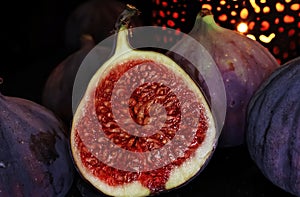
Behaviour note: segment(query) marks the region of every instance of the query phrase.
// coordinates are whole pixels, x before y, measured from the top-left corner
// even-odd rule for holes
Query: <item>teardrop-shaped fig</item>
[[[220,137],[218,145],[223,147],[240,145],[244,143],[246,116],[246,109],[251,96],[258,87],[274,70],[280,66],[272,54],[259,43],[235,31],[224,28],[215,23],[213,14],[208,10],[204,9],[198,13],[193,29],[187,34],[196,39],[211,55],[218,67],[222,75],[225,86],[227,101],[227,109],[225,121]],[[182,58],[168,52],[169,56],[188,70],[195,80],[203,84],[201,76],[208,73],[199,72],[194,65],[182,60]],[[195,52],[193,44],[189,43],[186,38],[182,38],[171,50],[183,51],[187,58],[195,56]],[[198,61],[205,61],[205,59],[201,59]]]
[[[212,156],[218,137],[213,116],[202,92],[185,71],[172,60],[163,54],[151,51],[132,49],[128,42],[128,32],[127,25],[130,17],[137,12],[136,8],[129,5],[121,15],[120,20],[117,24],[118,30],[116,37],[116,44],[113,55],[99,69],[91,79],[83,97],[74,115],[71,133],[71,140],[72,154],[77,167],[82,176],[96,188],[107,195],[114,196],[145,196],[155,194],[181,186],[201,171]]]

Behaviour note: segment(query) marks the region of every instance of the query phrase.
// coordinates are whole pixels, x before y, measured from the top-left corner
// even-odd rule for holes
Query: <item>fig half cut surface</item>
[[[101,192],[111,196],[144,196],[156,194],[181,186],[201,171],[208,162],[214,151],[217,140],[215,123],[211,111],[201,90],[178,64],[163,54],[151,51],[132,49],[128,42],[128,23],[122,23],[118,29],[114,54],[99,69],[91,79],[84,95],[74,114],[71,136],[72,154],[77,168],[83,177]],[[127,20],[135,9],[129,7],[123,12],[124,16],[119,18]]]

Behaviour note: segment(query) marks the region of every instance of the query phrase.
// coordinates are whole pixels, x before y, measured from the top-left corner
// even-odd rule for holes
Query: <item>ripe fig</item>
[[[44,86],[42,97],[42,104],[55,113],[64,121],[67,126],[71,125],[71,121],[73,116],[72,105],[72,97],[73,85],[79,68],[82,62],[87,55],[90,51],[95,45],[95,41],[93,40],[92,36],[88,35],[81,35],[81,48],[75,52],[70,55],[56,66],[50,74]],[[110,52],[109,48],[102,47],[98,47],[98,50],[101,51],[102,56],[99,58],[106,59]]]
[[[73,180],[74,167],[71,158],[66,130],[61,121],[49,110],[42,106],[31,101],[21,98],[4,96],[0,94],[0,185],[0,196],[59,196],[64,197],[70,190]]]
[[[300,110],[300,105],[299,101],[300,93],[300,56],[287,62],[274,72],[270,76],[259,88],[249,102],[247,114],[247,123],[246,140],[248,149],[251,157],[266,178],[275,185],[288,192],[296,196],[300,196],[300,180],[299,167],[300,155],[299,151],[300,145],[300,118],[299,114]]]
[[[196,39],[199,43],[205,47],[212,57],[220,70],[225,86],[227,101],[227,111],[224,126],[219,139],[218,145],[221,147],[238,146],[244,143],[246,116],[246,109],[251,96],[258,87],[274,70],[280,66],[271,53],[259,43],[235,31],[224,28],[215,23],[213,14],[208,9],[203,9],[198,14],[193,28],[188,35]],[[203,84],[202,75],[206,73],[201,73],[191,64],[169,52],[166,54],[171,57],[178,63],[183,65],[190,73],[195,80]],[[183,51],[186,57],[195,56],[194,47],[184,36],[180,41],[173,46],[172,50]]]
[[[168,57],[163,54],[153,51],[132,49],[128,40],[128,25],[131,17],[139,11],[135,7],[127,5],[126,9],[122,12],[116,25],[117,29],[115,52],[97,71],[90,81],[83,97],[78,106],[74,115],[71,133],[71,145],[73,157],[78,170],[84,178],[100,191],[110,196],[144,196],[151,195],[179,187],[194,177],[205,167],[212,155],[216,145],[218,136],[216,130],[215,122],[209,106],[201,90],[181,67]]]

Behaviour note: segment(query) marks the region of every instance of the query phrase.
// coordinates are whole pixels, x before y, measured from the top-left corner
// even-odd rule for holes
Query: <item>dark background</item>
[[[0,37],[1,48],[0,77],[4,79],[4,83],[0,87],[1,92],[6,95],[17,96],[30,99],[40,103],[42,89],[45,81],[54,67],[74,51],[67,48],[65,41],[65,32],[66,22],[70,14],[76,7],[85,2],[85,0],[51,0],[35,1],[31,0],[25,1],[18,0],[16,1],[8,1],[0,9],[0,22],[1,26]],[[172,12],[178,12],[185,11],[185,23],[173,18],[176,25],[171,28],[179,28],[182,32],[187,33],[190,31],[194,23],[196,15],[199,11],[201,6],[206,3],[211,5],[217,23],[224,27],[235,30],[237,23],[243,21],[237,16],[230,16],[232,10],[239,12],[242,8],[247,7],[249,14],[247,21],[256,21],[256,24],[250,33],[258,37],[261,31],[261,27],[260,22],[264,20],[270,21],[270,28],[262,33],[268,35],[273,32],[278,32],[279,27],[285,27],[284,32],[276,34],[276,38],[270,43],[265,43],[261,42],[277,59],[282,64],[291,59],[300,55],[300,40],[299,25],[297,21],[287,24],[274,24],[275,18],[283,18],[286,14],[293,15],[297,18],[297,13],[287,9],[281,13],[276,13],[275,2],[270,3],[271,12],[267,14],[257,14],[249,2],[241,0],[237,1],[230,1],[226,4],[220,6],[219,1],[204,1],[206,0],[192,1],[183,0],[176,3],[170,0],[167,7],[161,4],[162,0],[119,0],[125,3],[130,3],[139,8],[143,12],[140,17],[145,25],[165,25],[168,27],[168,20],[172,18]],[[171,14],[163,18],[156,14],[156,17],[152,17],[154,12],[159,13],[159,11],[165,12],[169,11]],[[218,17],[222,14],[228,15],[228,21],[218,21]],[[289,37],[289,32],[292,28],[295,33]],[[237,21],[235,23],[230,23],[231,18]],[[284,3],[284,0],[278,0],[278,2]],[[236,9],[234,5],[240,5]]]
[[[1,6],[0,11],[0,21],[1,29],[0,40],[1,46],[0,77],[3,78],[3,82],[0,86],[1,93],[8,96],[15,96],[25,98],[40,103],[42,91],[47,78],[56,65],[59,63],[74,51],[66,47],[65,42],[65,25],[68,17],[73,10],[79,5],[86,1],[82,0],[47,0],[35,1],[29,0],[27,1],[7,1],[5,6]],[[274,185],[263,176],[251,159],[248,154],[246,146],[242,146],[229,148],[218,148],[213,156],[211,161],[201,174],[194,179],[187,185],[169,193],[161,194],[161,196],[237,196],[245,197],[287,196],[292,196]],[[299,55],[299,31],[296,22],[287,27],[296,29],[296,35],[289,37],[288,33],[282,34],[277,41],[265,46],[273,53],[273,46],[282,42],[281,49],[290,55],[284,57],[283,53],[275,54],[277,59],[283,63]],[[137,0],[135,1],[125,1],[133,4],[141,10],[144,24],[149,25],[157,23],[157,18],[152,18],[153,10],[161,10],[166,11],[166,8],[156,4],[149,0]],[[184,24],[176,23],[177,27],[180,27],[183,32],[187,33],[192,27],[196,15],[199,10],[200,2],[189,1],[186,5],[186,21]],[[257,16],[253,16],[253,9],[246,0],[244,6],[249,6],[250,20],[256,20]],[[235,29],[236,25],[228,22],[220,22],[219,20],[220,25],[231,29]],[[294,39],[296,44],[296,49],[291,50],[288,46],[283,45],[287,43]],[[74,193],[70,192],[70,196],[80,196],[75,188]],[[169,10],[180,9],[177,5],[169,8]],[[223,12],[228,14],[230,9],[222,8]],[[253,34],[258,33],[259,27],[253,29]],[[161,24],[167,24],[167,19],[162,19]],[[269,17],[274,18],[276,14],[271,12]],[[216,12],[216,17],[222,13]]]

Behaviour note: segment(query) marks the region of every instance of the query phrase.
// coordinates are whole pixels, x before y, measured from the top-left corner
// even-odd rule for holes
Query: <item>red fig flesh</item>
[[[135,50],[129,46],[127,38],[128,31],[126,25],[121,25],[117,35],[117,42],[114,55],[101,66],[91,80],[85,93],[74,115],[71,138],[72,153],[76,164],[83,177],[89,181],[92,185],[104,193],[113,196],[144,196],[157,193],[181,186],[201,171],[214,151],[217,138],[215,123],[209,107],[200,89],[192,80],[174,61],[162,54],[156,52]]]

